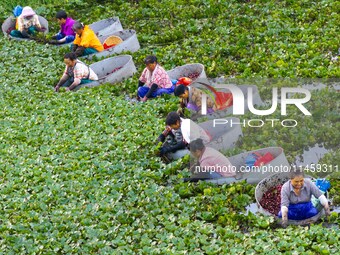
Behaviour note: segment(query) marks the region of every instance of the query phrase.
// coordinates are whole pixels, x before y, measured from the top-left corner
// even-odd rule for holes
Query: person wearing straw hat
[[[72,27],[76,34],[76,37],[71,47],[71,51],[73,52],[79,57],[92,54],[103,51],[105,49],[104,48],[100,41],[94,32],[88,25],[84,25],[78,21],[75,21],[75,22]]]
[[[17,19],[17,30],[12,30],[10,33],[11,36],[21,38],[28,38],[33,35],[37,32],[42,32],[43,30],[39,21],[38,15],[35,12],[31,7],[27,6],[23,8],[22,12],[18,18]]]

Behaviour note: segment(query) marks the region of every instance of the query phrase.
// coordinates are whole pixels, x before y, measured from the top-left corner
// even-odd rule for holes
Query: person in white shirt
[[[190,119],[181,118],[178,112],[171,112],[167,115],[166,122],[166,128],[158,138],[158,140],[164,143],[160,151],[161,156],[165,155],[172,159],[176,159],[180,158],[189,153],[188,147],[191,141],[200,138],[203,140],[204,144],[208,144],[216,141],[220,138],[226,133],[230,131],[230,127],[227,125],[214,125],[214,121],[211,120],[197,124]],[[166,138],[169,140],[165,143]],[[236,137],[232,137],[231,140]]]
[[[189,148],[190,141],[195,139],[202,138],[206,143],[210,141],[210,139],[206,132],[198,125],[189,119],[185,119],[181,118],[177,112],[171,112],[167,115],[166,122],[166,128],[158,138],[158,141],[162,142],[163,144],[160,150],[160,156],[165,156],[169,159],[177,159],[185,156],[190,153]]]

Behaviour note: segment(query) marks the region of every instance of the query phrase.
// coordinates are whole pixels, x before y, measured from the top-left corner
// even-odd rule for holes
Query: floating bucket
[[[30,40],[26,38],[21,38],[13,37],[9,34],[11,30],[14,30],[16,25],[16,17],[15,19],[12,15],[11,17],[7,18],[2,25],[2,31],[5,37],[8,37],[12,39],[19,40]],[[38,15],[39,21],[41,25],[41,27],[45,29],[44,34],[46,34],[49,32],[48,25],[48,21],[43,17]]]
[[[237,118],[227,118],[224,120],[228,123],[225,124],[217,125],[216,124],[214,128],[214,121],[212,120],[200,123],[198,124],[205,130],[206,130],[211,133],[211,135],[217,134],[216,137],[212,137],[212,139],[209,144],[206,145],[215,148],[213,149],[220,150],[225,150],[234,147],[236,143],[240,136],[243,136],[241,125],[229,125],[231,122],[236,123],[240,123],[240,120]]]
[[[192,64],[188,64],[181,66],[179,66],[171,70],[167,71],[168,74],[171,80],[177,80],[182,77],[186,77],[190,78],[194,81],[198,79],[205,78],[206,78],[206,74],[205,72],[204,65],[203,65],[199,63],[194,63]]]
[[[251,85],[239,85],[241,86],[236,86],[242,91],[243,95],[244,112],[247,112],[249,110],[248,103],[248,90],[250,87],[252,91],[253,105],[260,106],[261,106],[265,105],[262,100],[259,94],[257,86]],[[221,86],[228,85],[226,84],[217,84],[211,83],[210,84],[208,80],[202,80],[195,82],[190,86],[193,86],[199,89],[206,89],[207,86],[211,86],[217,90],[218,91],[230,93],[231,92],[229,89],[225,88],[221,88]],[[200,117],[204,117],[208,119],[216,119],[221,118],[232,115],[233,113],[233,105],[231,105],[231,106],[223,110],[218,110],[214,112],[209,114],[203,115]],[[194,113],[192,117],[197,119],[201,115]],[[216,87],[219,85],[220,87]]]
[[[113,55],[118,54],[125,51],[134,52],[140,49],[140,45],[136,35],[136,31],[134,30],[124,30],[122,31],[114,32],[109,35],[103,36],[98,37],[102,44],[104,44],[105,40],[109,37],[111,36],[115,36],[119,37],[124,41],[119,44],[115,46],[100,52],[86,56],[83,56],[83,58],[91,59],[95,56],[99,58],[102,57],[107,57]]]
[[[208,180],[206,181],[213,183],[221,185],[223,184],[242,181],[244,180],[250,184],[256,184],[268,177],[272,175],[272,172],[268,171],[263,171],[264,167],[268,168],[268,166],[275,167],[275,166],[289,169],[290,165],[286,157],[282,148],[280,147],[267,147],[260,149],[246,152],[229,157],[228,158],[232,165],[236,167],[237,173],[236,178],[223,178]],[[256,153],[264,155],[269,152],[273,155],[274,159],[263,166],[259,168],[259,172],[250,172],[252,171],[247,172],[240,170],[246,167],[246,159],[249,154]],[[261,171],[262,168],[262,173]]]
[[[105,19],[93,23],[88,26],[95,32],[97,36],[105,36],[114,32],[123,30],[123,28],[120,21],[118,17],[113,17]]]
[[[137,71],[131,56],[129,55],[123,55],[109,58],[97,62],[90,65],[90,67],[97,75],[99,79],[98,82],[95,82],[81,85],[76,87],[77,90],[83,87],[94,87],[104,83],[109,83],[113,84],[122,81],[122,80],[133,76],[133,74]]]
[[[107,49],[115,46],[123,42],[123,41],[120,37],[113,35],[111,36],[110,36],[105,40],[103,44],[105,50],[106,49]]]
[[[281,185],[288,181],[289,179],[289,173],[275,173],[262,180],[262,181],[257,184],[255,191],[255,196],[256,200],[259,210],[259,212],[265,215],[271,216],[275,216],[278,220],[278,218],[276,215],[272,214],[263,208],[260,204],[260,202],[265,192],[266,192],[271,188],[281,184]],[[323,211],[322,207],[317,207],[318,211],[320,212],[316,215],[310,218],[303,220],[288,220],[288,224],[297,225],[303,225],[315,222],[316,221],[323,215]],[[304,178],[312,178],[308,176],[307,176]]]

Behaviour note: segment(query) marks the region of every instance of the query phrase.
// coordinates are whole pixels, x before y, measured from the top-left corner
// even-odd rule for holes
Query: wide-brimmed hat
[[[28,6],[27,6],[23,8],[21,16],[22,15],[24,17],[26,17],[36,15],[36,14],[32,8]]]

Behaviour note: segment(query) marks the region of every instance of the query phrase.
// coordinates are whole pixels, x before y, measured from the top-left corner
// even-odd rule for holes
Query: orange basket
[[[115,46],[123,42],[123,40],[118,36],[111,35],[113,36],[109,36],[104,42],[103,45],[104,49],[107,49]]]

